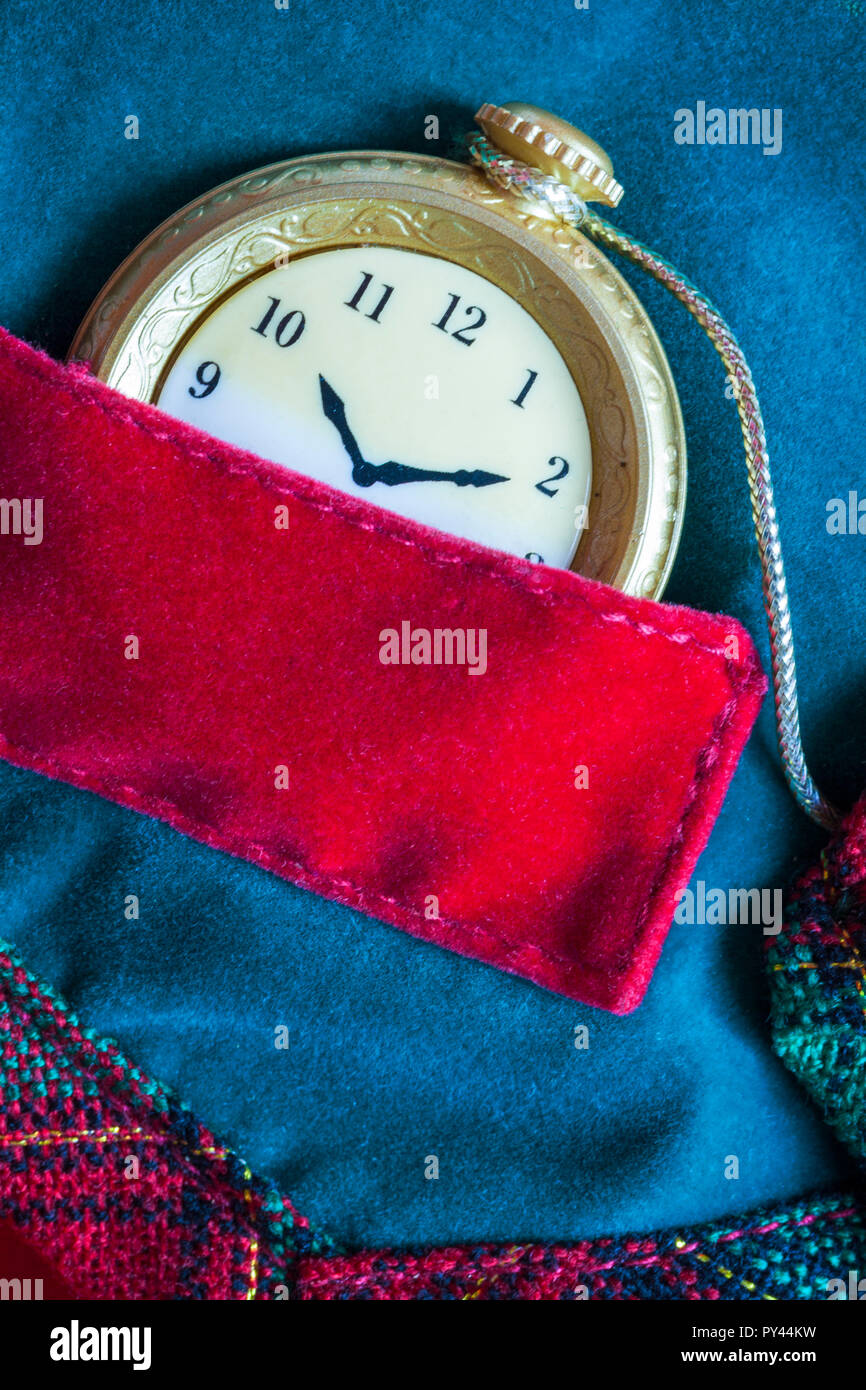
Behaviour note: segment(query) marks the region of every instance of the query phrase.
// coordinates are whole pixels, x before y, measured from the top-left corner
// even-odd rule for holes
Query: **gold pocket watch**
[[[428,525],[531,560],[576,571],[634,594],[659,597],[673,564],[685,502],[686,456],[681,410],[667,360],[645,309],[595,244],[551,215],[550,207],[492,184],[478,168],[440,158],[385,152],[345,152],[294,159],[243,175],[206,194],[164,222],[122,264],[93,303],[69,350],[107,384],[229,442]],[[579,131],[538,108],[512,103],[482,107],[477,118],[490,143],[564,182],[582,198],[615,206],[622,193],[605,152]]]

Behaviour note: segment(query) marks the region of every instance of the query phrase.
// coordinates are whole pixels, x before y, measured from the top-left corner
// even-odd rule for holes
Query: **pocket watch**
[[[178,211],[142,242],[112,276],[87,313],[69,352],[113,388],[256,454],[427,525],[539,563],[575,570],[634,594],[659,597],[674,561],[685,501],[686,455],[681,411],[667,359],[644,307],[600,250],[538,201],[492,184],[480,168],[436,157],[354,150],[293,159],[235,178]],[[615,207],[622,193],[606,153],[582,132],[535,106],[482,106],[477,118],[489,142],[561,180],[582,198]]]

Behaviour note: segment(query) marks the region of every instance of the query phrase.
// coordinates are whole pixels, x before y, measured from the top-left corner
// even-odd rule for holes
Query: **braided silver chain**
[[[650,274],[684,304],[704,330],[722,359],[737,406],[745,450],[754,523],[762,573],[763,597],[769,632],[774,689],[777,737],[785,778],[798,804],[814,820],[829,830],[838,826],[840,816],[815,785],[806,762],[801,736],[793,633],[771,471],[762,414],[748,363],[730,327],[708,299],[672,266],[655,253],[588,210],[584,201],[567,186],[519,161],[502,156],[483,136],[473,135],[469,143],[470,156],[497,185],[545,204],[561,221],[583,231],[606,248],[613,249]]]

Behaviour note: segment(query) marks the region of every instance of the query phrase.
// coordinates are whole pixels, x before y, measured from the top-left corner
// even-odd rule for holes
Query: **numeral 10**
[[[285,314],[278,322],[273,334],[274,341],[281,347],[290,347],[301,337],[306,325],[305,317],[302,311],[295,309]],[[253,331],[264,337],[268,336],[269,327],[281,303],[280,299],[269,295],[269,306],[258,325],[253,326]]]

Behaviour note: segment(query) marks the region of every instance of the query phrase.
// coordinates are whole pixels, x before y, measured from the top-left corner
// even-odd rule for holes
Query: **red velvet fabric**
[[[26,1300],[67,1300],[76,1296],[43,1252],[27,1242],[9,1222],[0,1222],[0,1280],[21,1281],[21,1289],[13,1289],[2,1297],[12,1299],[17,1297]]]
[[[0,754],[14,763],[92,790],[429,941],[519,974],[560,993],[621,1013],[636,1007],[645,990],[676,904],[704,845],[766,687],[751,641],[733,620],[625,597],[611,589],[436,533],[212,439],[103,387],[79,368],[66,369],[3,332],[0,336],[0,497],[43,500],[42,543],[13,534],[14,508],[0,537]],[[380,633],[407,622],[415,629],[485,629],[488,669],[474,676],[465,665],[382,665]]]

